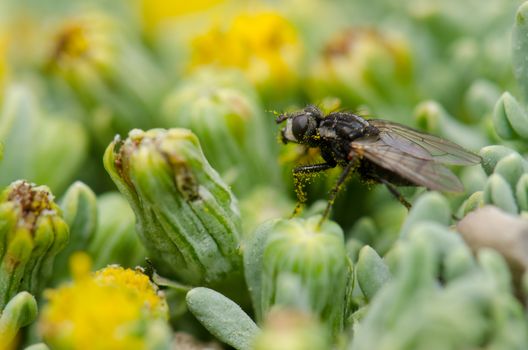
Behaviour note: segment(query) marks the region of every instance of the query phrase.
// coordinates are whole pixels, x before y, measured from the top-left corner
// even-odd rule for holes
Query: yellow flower
[[[167,20],[184,15],[206,10],[217,5],[227,2],[226,0],[205,0],[183,1],[151,0],[141,0],[139,4],[139,8],[145,28],[152,28]]]
[[[68,19],[59,24],[53,35],[53,39],[48,50],[48,65],[70,78],[80,78],[89,79],[90,76],[98,75],[112,69],[116,61],[117,51],[116,44],[117,40],[116,35],[116,24],[113,19],[106,15],[101,13],[89,11],[81,15]]]
[[[207,32],[194,38],[191,44],[191,69],[205,65],[214,65],[222,67],[233,67],[241,69],[253,83],[260,84],[279,79],[287,84],[289,79],[295,76],[301,56],[302,46],[296,30],[288,20],[276,12],[265,11],[254,13],[243,13],[234,18],[230,25],[226,28],[214,24]]]
[[[86,350],[111,349],[120,350],[149,349],[156,341],[150,338],[148,334],[168,334],[166,320],[168,316],[167,304],[155,285],[150,282],[147,276],[138,271],[115,266],[110,266],[92,274],[88,273],[85,257],[77,255],[73,260],[74,281],[56,289],[47,291],[44,295],[48,301],[42,312],[39,327],[45,341],[55,349],[73,349]],[[150,327],[161,327],[164,332],[152,332]]]

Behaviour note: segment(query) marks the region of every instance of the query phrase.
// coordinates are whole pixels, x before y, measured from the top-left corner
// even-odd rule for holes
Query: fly
[[[325,116],[317,107],[311,105],[299,111],[278,116],[276,120],[278,124],[286,122],[280,133],[284,144],[291,142],[319,149],[324,163],[298,166],[293,171],[295,188],[299,199],[298,210],[306,199],[303,193],[300,180],[303,175],[321,172],[339,166],[344,168],[336,184],[332,190],[322,221],[327,217],[337,194],[350,173],[355,170],[363,180],[384,184],[399,201],[409,209],[411,206],[399,192],[395,186],[422,186],[432,190],[452,192],[460,192],[464,190],[461,182],[445,165],[472,165],[481,163],[481,157],[450,141],[418,131],[400,124],[380,119],[366,119],[349,112],[334,112]]]

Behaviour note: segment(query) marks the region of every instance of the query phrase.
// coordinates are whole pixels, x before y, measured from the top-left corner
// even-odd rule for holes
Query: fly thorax
[[[334,128],[322,127],[318,130],[321,138],[326,139],[335,139],[337,138],[337,134]]]

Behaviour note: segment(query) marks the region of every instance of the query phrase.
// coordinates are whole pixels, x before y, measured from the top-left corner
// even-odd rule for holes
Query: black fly
[[[299,197],[304,197],[299,179],[302,175],[324,171],[340,165],[343,169],[335,187],[331,191],[330,198],[322,220],[327,217],[337,193],[351,171],[355,171],[365,180],[384,184],[399,201],[409,209],[410,205],[397,190],[395,186],[423,186],[429,189],[450,192],[463,192],[463,186],[457,177],[442,164],[465,165],[472,165],[480,163],[480,157],[466,150],[454,143],[389,121],[377,119],[366,120],[357,115],[347,112],[334,112],[325,116],[317,107],[309,105],[301,111],[277,116],[276,123],[287,122],[281,133],[283,143],[292,142],[319,149],[324,163],[300,166],[294,169],[294,182]],[[306,199],[299,198],[299,206]]]

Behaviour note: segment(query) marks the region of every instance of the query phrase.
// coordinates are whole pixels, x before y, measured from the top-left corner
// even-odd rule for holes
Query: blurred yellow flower
[[[50,47],[48,49],[48,63],[50,68],[56,69],[62,74],[70,78],[79,79],[93,79],[93,77],[106,72],[111,69],[116,60],[116,41],[115,33],[117,24],[108,16],[102,13],[88,11],[82,15],[68,19],[59,24],[53,36]]]
[[[296,74],[302,51],[302,46],[297,31],[289,21],[278,13],[269,11],[253,13],[243,13],[235,17],[227,28],[215,24],[205,33],[194,38],[191,44],[191,69],[205,65],[215,65],[221,67],[235,67],[241,69],[251,81],[259,85],[271,81],[275,81],[279,79],[286,84]]]
[[[78,349],[83,350],[112,349],[119,350],[148,349],[151,341],[147,336],[150,322],[163,321],[168,318],[168,309],[165,299],[159,293],[156,286],[152,284],[147,276],[137,271],[116,266],[111,266],[90,274],[86,258],[81,255],[76,255],[73,259],[72,269],[75,277],[73,282],[53,290],[49,290],[44,294],[48,302],[42,311],[39,327],[45,341],[54,349]]]
[[[151,0],[141,0],[139,7],[143,22],[145,27],[150,28],[156,27],[159,24],[166,20],[169,20],[176,17],[206,10],[217,5],[227,2],[227,0],[205,0],[183,1]]]

